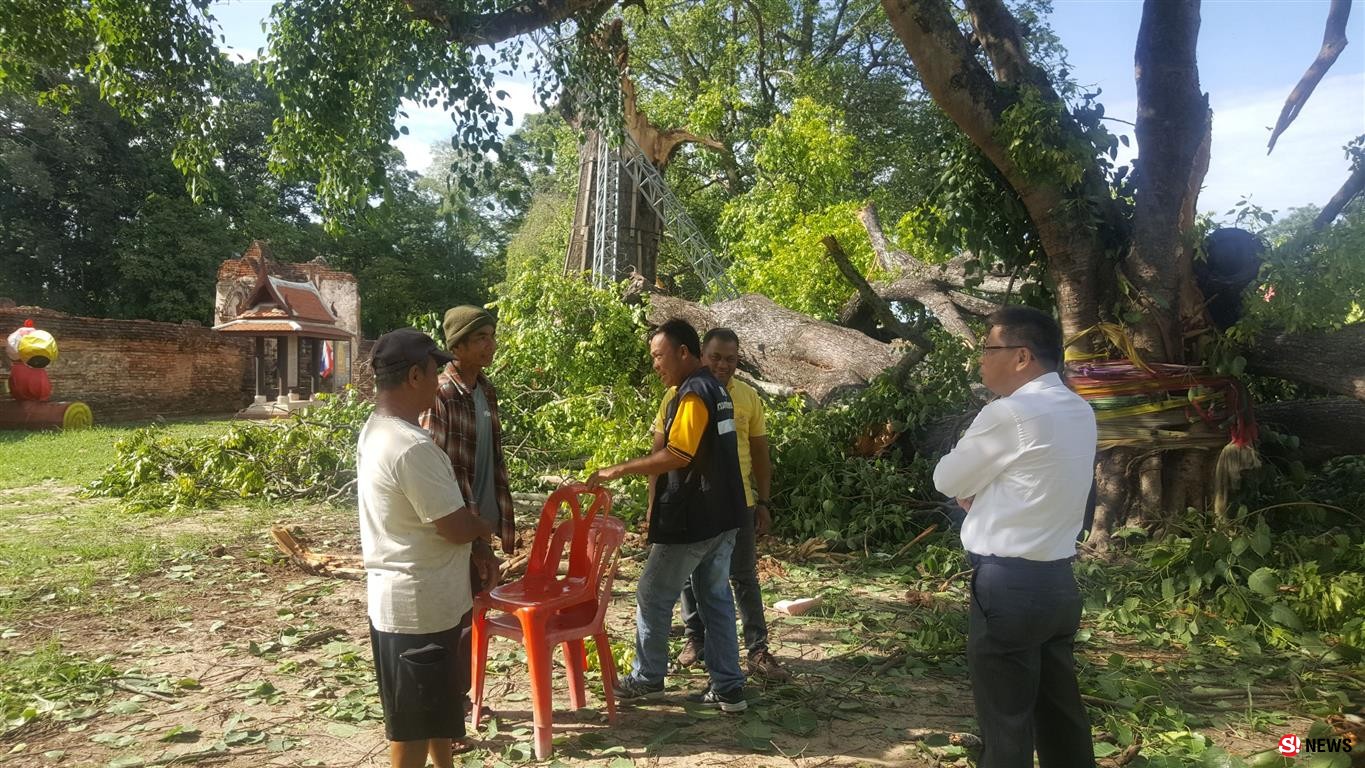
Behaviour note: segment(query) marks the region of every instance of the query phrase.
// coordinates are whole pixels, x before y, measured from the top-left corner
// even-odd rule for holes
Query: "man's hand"
[[[598,470],[594,472],[586,479],[585,484],[588,488],[595,488],[599,487],[605,483],[617,479],[623,474],[620,470],[621,465],[613,465],[613,466]]]
[[[766,504],[760,504],[755,506],[755,537],[762,537],[768,535],[771,529],[772,522],[770,512]]]
[[[965,512],[969,512],[974,500],[974,496],[970,497],[955,499],[959,505]]]
[[[479,577],[482,588],[485,591],[498,585],[501,577],[501,561],[496,554],[486,539],[479,539],[474,543],[471,555],[471,560]]]

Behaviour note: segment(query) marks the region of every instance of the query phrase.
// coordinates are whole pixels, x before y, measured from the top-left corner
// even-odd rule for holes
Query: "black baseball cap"
[[[401,328],[381,335],[372,348],[371,363],[372,368],[376,373],[389,371],[401,366],[411,366],[421,364],[429,357],[434,358],[440,366],[452,361],[453,357],[442,350],[430,336],[414,328]]]

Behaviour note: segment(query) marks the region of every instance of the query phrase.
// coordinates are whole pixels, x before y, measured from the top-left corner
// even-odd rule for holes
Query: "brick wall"
[[[35,307],[0,308],[0,337],[6,337],[31,317],[38,328],[52,333],[58,342],[59,359],[48,368],[54,387],[53,401],[83,401],[91,407],[97,424],[203,414],[231,414],[251,401],[254,371],[249,341],[232,338],[202,327],[134,320],[117,320],[77,317]],[[0,362],[7,374],[7,362]]]

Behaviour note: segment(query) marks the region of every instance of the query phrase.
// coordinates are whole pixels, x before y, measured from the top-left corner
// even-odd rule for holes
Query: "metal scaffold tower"
[[[713,297],[724,300],[738,295],[713,249],[658,170],[628,133],[622,133],[619,146],[614,146],[599,133],[592,132],[582,148],[577,209],[565,271],[591,270],[594,283],[602,288],[630,276],[632,271],[652,282],[656,279],[658,250],[661,238],[667,236]]]

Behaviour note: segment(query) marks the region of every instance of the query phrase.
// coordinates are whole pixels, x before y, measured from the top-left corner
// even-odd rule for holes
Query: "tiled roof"
[[[324,302],[316,286],[310,282],[290,281],[267,274],[263,244],[254,241],[251,248],[241,262],[250,264],[255,271],[256,282],[246,299],[247,307],[234,318],[215,327],[218,331],[257,335],[294,335],[314,338],[351,339],[351,334],[337,326],[337,318]]]
[[[297,319],[328,323],[336,323],[336,318],[324,304],[321,296],[312,284],[286,281],[271,277],[270,280],[286,304],[291,316]]]
[[[233,320],[214,327],[215,330],[225,333],[242,334],[258,336],[294,336],[340,340],[352,340],[351,334],[333,325],[322,323],[246,318]]]

